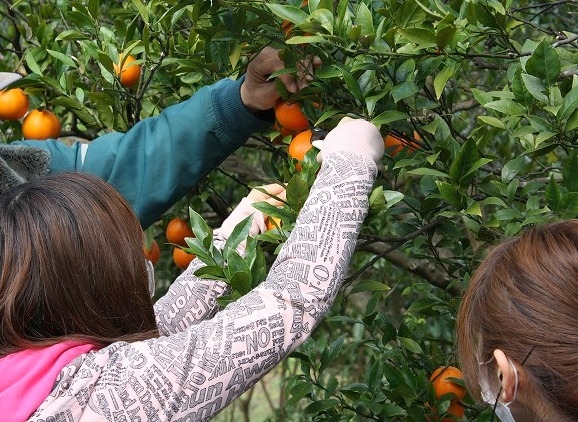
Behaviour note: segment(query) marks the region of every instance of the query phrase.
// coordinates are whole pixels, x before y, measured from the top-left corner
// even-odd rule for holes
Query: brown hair
[[[148,292],[147,270],[143,252],[142,229],[129,204],[108,184],[94,176],[78,173],[61,173],[36,179],[18,186],[0,196],[0,357],[25,348],[50,345],[69,339],[83,340],[102,346],[121,340],[131,341],[150,338],[157,334],[152,300]]]
[[[478,398],[480,394],[479,381],[479,361],[487,361],[495,349],[502,349],[506,355],[520,363],[531,353],[524,365],[528,390],[534,399],[529,406],[546,420],[573,420],[578,414],[578,320],[578,219],[547,224],[528,229],[517,238],[506,241],[492,250],[475,272],[461,302],[457,323],[457,340],[458,354],[468,389]]]

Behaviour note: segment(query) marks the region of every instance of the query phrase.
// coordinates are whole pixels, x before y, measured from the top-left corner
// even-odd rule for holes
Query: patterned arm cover
[[[377,173],[375,162],[367,156],[348,152],[334,152],[324,157],[320,173],[290,235],[264,282],[248,294],[207,319],[216,309],[216,297],[224,291],[224,283],[198,279],[192,274],[196,267],[192,266],[172,286],[166,298],[158,303],[156,310],[162,336],[151,340],[131,343],[115,343],[99,351],[83,355],[65,367],[55,388],[31,420],[45,420],[52,415],[56,420],[77,421],[109,420],[114,421],[204,421],[210,419],[258,381],[288,354],[305,341],[331,305],[349,266],[361,225],[368,211],[368,197]]]

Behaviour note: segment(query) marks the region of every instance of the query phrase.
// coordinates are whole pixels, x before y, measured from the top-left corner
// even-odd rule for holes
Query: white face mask
[[[515,366],[508,357],[508,362],[513,369],[515,377],[515,387],[513,397],[511,401],[507,403],[503,403],[499,401],[499,396],[501,395],[502,389],[499,384],[492,384],[490,381],[490,376],[487,370],[480,371],[479,385],[480,385],[482,397],[483,401],[489,404],[495,411],[495,413],[501,422],[516,422],[509,407],[516,399],[518,384],[518,374],[516,366]],[[487,368],[487,364],[491,362],[494,358],[494,357],[485,362],[480,363],[480,368]]]
[[[153,297],[155,292],[155,287],[154,268],[153,263],[149,260],[147,258],[146,262],[148,281],[149,292],[151,297]]]

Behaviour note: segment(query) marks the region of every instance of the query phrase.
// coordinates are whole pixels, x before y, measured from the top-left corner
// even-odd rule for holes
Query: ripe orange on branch
[[[146,245],[143,245],[144,255],[145,253],[145,258],[149,260],[155,265],[157,264],[160,258],[160,248],[157,242],[153,239],[149,249],[147,249]]]
[[[193,237],[194,233],[190,227],[187,221],[178,217],[172,218],[167,225],[165,233],[168,242],[171,243],[177,244],[182,246],[186,246],[185,237]]]
[[[441,366],[434,371],[430,377],[430,381],[432,384],[435,394],[436,399],[438,399],[444,395],[450,393],[454,394],[455,398],[452,399],[449,407],[446,413],[459,418],[463,417],[465,409],[460,401],[466,396],[467,392],[466,387],[449,378],[458,379],[463,379],[463,374],[461,370],[453,366]],[[441,422],[447,422],[455,420],[450,418],[443,418]]]
[[[127,56],[123,64],[123,57],[121,53],[119,56],[119,64],[113,63],[115,73],[119,78],[123,86],[127,87],[131,87],[135,86],[138,82],[140,77],[141,71],[141,65],[132,63],[137,59],[134,56],[130,55]]]
[[[42,110],[37,109],[29,112],[24,119],[22,125],[22,131],[24,138],[28,139],[41,140],[57,138],[60,134],[61,129],[61,125],[58,119],[54,113],[46,109]]]
[[[277,217],[267,216],[266,219],[266,226],[267,230],[273,230],[281,227],[282,225],[282,221],[281,219]]]
[[[289,156],[300,161],[304,159],[306,154],[313,146],[311,142],[312,134],[312,130],[306,130],[301,132],[294,136],[288,147],[287,153],[288,151]],[[301,170],[301,165],[297,162],[296,167],[297,170]]]
[[[193,259],[197,256],[193,254],[189,254],[183,250],[179,247],[175,247],[173,251],[173,260],[177,267],[181,269],[181,270],[185,270]]]
[[[300,103],[287,101],[281,99],[276,102],[274,110],[277,122],[283,127],[291,130],[302,131],[309,127],[309,123],[307,118],[302,111]]]
[[[0,119],[9,120],[18,120],[26,114],[29,106],[29,102],[27,94],[21,88],[14,88],[12,89],[4,90],[0,91]]]
[[[393,157],[395,156],[403,150],[407,149],[410,154],[421,147],[417,142],[408,141],[396,135],[392,134],[385,135],[384,142],[386,151]],[[420,135],[414,130],[414,137],[415,141],[420,141],[421,139]]]

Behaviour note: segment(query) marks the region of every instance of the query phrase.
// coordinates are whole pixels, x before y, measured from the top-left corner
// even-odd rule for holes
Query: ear
[[[515,363],[509,360],[505,353],[501,349],[496,349],[494,352],[494,356],[500,372],[502,376],[502,393],[500,399],[502,402],[507,403],[512,402],[515,398],[516,392],[519,387],[519,373],[516,377],[516,370],[520,371],[519,367],[514,368]]]

